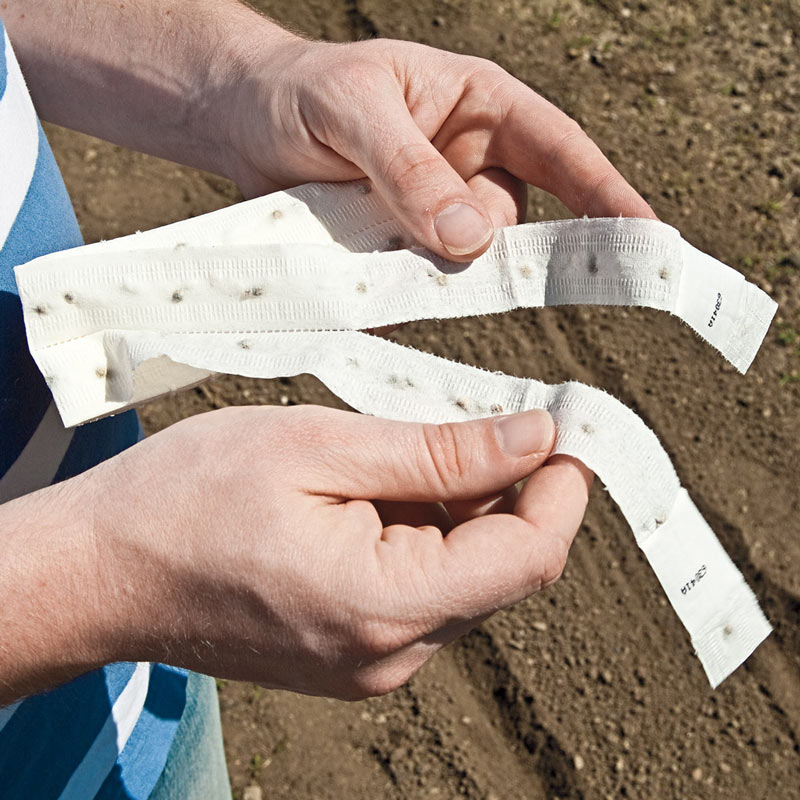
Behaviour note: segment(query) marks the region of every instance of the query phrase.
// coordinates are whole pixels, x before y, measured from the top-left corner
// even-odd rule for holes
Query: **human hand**
[[[184,420],[76,479],[91,487],[98,597],[87,605],[106,610],[101,634],[105,659],[159,660],[212,674],[307,693],[356,698],[383,693],[398,687],[437,650],[493,612],[549,585],[559,576],[585,508],[591,473],[578,462],[560,455],[545,462],[553,443],[553,423],[544,411],[443,426],[400,423],[304,405],[293,409],[231,408]],[[445,523],[444,530],[429,524],[446,516],[436,501],[447,501],[457,524]],[[517,498],[507,488],[533,473]]]
[[[239,67],[227,120],[231,145],[225,171],[249,197],[314,180],[340,181],[368,177],[385,202],[419,243],[451,260],[470,260],[489,246],[493,229],[524,220],[527,182],[553,193],[578,215],[655,217],[653,212],[573,120],[492,62],[402,41],[374,40],[342,45],[285,37],[269,49],[258,45],[259,28],[255,25]]]
[[[628,184],[572,119],[493,63],[408,42],[379,39],[347,44],[312,42],[293,35],[236,0],[175,0],[166,11],[159,0],[142,0],[133,8],[102,0],[76,2],[7,0],[9,29],[39,112],[48,119],[140,150],[223,174],[237,182],[247,197],[311,181],[367,178],[416,241],[450,260],[470,260],[489,246],[493,229],[523,220],[527,182],[557,195],[575,214],[655,217],[649,206]]]

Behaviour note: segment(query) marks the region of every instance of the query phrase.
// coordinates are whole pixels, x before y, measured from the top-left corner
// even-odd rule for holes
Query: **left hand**
[[[523,220],[527,182],[552,193],[577,215],[655,217],[651,208],[617,171],[575,121],[498,66],[480,58],[458,55],[410,42],[378,39],[348,44],[312,42],[292,34],[236,0],[173,0],[167,7],[159,0],[120,4],[114,0],[5,0],[3,15],[39,113],[46,119],[146,152],[222,174],[238,183],[248,197],[312,181],[341,181],[367,177],[395,215],[419,243],[450,260],[470,260],[488,248],[495,228]]]
[[[611,164],[575,121],[495,64],[479,58],[454,54],[413,43],[380,39],[342,45],[308,41],[292,36],[263,51],[253,45],[239,65],[240,72],[228,119],[231,147],[226,171],[249,197],[314,180],[340,181],[368,177],[386,203],[418,242],[450,260],[470,260],[490,246],[493,229],[524,220],[527,182],[554,194],[577,215],[656,217],[650,207]]]

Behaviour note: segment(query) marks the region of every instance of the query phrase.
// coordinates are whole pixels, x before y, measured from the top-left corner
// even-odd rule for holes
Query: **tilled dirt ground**
[[[583,307],[519,312],[492,318],[411,324],[393,336],[406,343],[461,361],[554,382],[575,378],[605,388],[637,411],[658,433],[694,499],[754,588],[776,630],[751,659],[716,691],[710,689],[683,630],[610,497],[598,486],[563,578],[555,587],[496,617],[437,657],[408,685],[389,697],[352,705],[227,683],[220,686],[229,767],[236,796],[257,783],[268,798],[588,798],[800,798],[800,478],[800,4],[795,0],[768,2],[564,2],[413,0],[395,4],[379,0],[266,0],[258,5],[276,18],[312,36],[341,40],[371,36],[406,38],[494,59],[577,118],[666,221],[678,227],[687,239],[745,273],[780,302],[779,314],[751,371],[742,378],[677,320],[655,312]],[[239,199],[235,188],[221,180],[52,127],[49,131],[88,241],[107,238],[212,210]],[[151,432],[192,413],[236,403],[342,403],[306,376],[272,382],[229,377],[150,405],[141,414]],[[560,204],[537,192],[528,208],[531,219],[565,216]]]

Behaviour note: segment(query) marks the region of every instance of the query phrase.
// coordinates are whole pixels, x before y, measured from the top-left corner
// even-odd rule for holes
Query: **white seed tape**
[[[490,250],[464,269],[420,249],[407,249],[400,226],[364,184],[311,184],[145,233],[46,256],[16,269],[31,351],[50,386],[64,423],[72,425],[113,413],[222,372],[267,378],[311,373],[350,405],[362,412],[399,420],[440,423],[546,407],[559,428],[554,452],[575,456],[596,472],[618,504],[690,636],[713,687],[745,660],[771,630],[752,592],[683,488],[657,437],[637,415],[605,392],[574,382],[553,386],[459,364],[363,333],[360,329],[426,318],[458,317],[555,304],[584,303],[648,306],[677,314],[743,372],[754,358],[776,309],[774,302],[735,271],[686,244],[675,229],[653,220],[619,218],[538,223],[499,230]]]

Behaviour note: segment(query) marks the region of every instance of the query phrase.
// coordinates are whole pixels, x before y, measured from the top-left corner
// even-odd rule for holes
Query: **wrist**
[[[257,170],[271,157],[279,158],[275,152],[276,134],[286,120],[289,84],[297,77],[295,67],[306,52],[320,43],[306,39],[282,28],[266,18],[253,13],[254,19],[227,40],[226,74],[224,84],[218,96],[221,113],[217,119],[222,125],[216,133],[224,141],[218,152],[220,162],[217,171],[237,184],[247,197],[263,192],[262,177]]]

